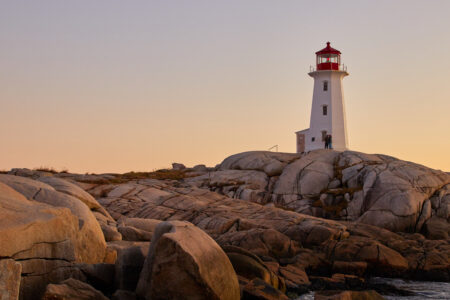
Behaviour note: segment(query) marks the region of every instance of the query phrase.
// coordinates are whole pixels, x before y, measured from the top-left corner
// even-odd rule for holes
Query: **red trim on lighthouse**
[[[340,56],[341,52],[339,50],[335,49],[330,46],[330,42],[327,42],[327,46],[323,49],[319,51],[316,52],[316,58],[317,70],[339,70],[340,60]]]
[[[335,49],[330,46],[330,42],[327,42],[327,46],[324,48],[320,50],[315,53],[316,55],[325,54],[341,54],[341,52],[339,50]]]

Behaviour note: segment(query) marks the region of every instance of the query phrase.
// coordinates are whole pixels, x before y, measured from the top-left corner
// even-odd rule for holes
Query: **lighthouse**
[[[328,41],[327,46],[316,53],[316,66],[311,68],[309,74],[314,80],[314,84],[310,123],[310,128],[296,132],[297,144],[297,152],[300,153],[318,149],[324,149],[326,145],[330,144],[332,149],[340,151],[346,150],[348,146],[346,124],[344,98],[342,86],[342,79],[348,75],[346,68],[341,63],[341,52],[331,47]],[[326,142],[331,140],[331,143]]]

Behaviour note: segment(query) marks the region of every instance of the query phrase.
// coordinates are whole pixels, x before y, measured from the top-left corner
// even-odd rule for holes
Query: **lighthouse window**
[[[323,110],[323,115],[326,116],[327,114],[327,105],[324,105],[322,106]]]
[[[315,137],[312,137],[311,140],[313,143],[315,141]]]
[[[323,84],[323,91],[327,91],[328,89],[328,81],[324,81]]]

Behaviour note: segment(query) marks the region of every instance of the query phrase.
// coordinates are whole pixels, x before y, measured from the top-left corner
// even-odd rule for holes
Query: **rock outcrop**
[[[341,290],[335,293],[318,293],[316,297],[376,297],[373,292],[341,292],[347,290],[372,288],[365,280],[372,276],[391,276],[423,280],[450,281],[450,174],[383,155],[372,155],[349,151],[316,150],[306,154],[296,154],[264,152],[247,152],[231,156],[213,169],[200,164],[192,169],[174,164],[174,169],[145,173],[85,175],[14,169],[7,175],[0,173],[0,296],[12,299],[38,299],[42,296],[56,300],[66,294],[73,298],[100,299],[176,298],[217,299],[286,299],[313,290]]]
[[[450,217],[449,174],[409,162],[403,161],[384,155],[374,155],[350,151],[338,152],[330,150],[316,150],[304,155],[266,152],[247,152],[231,156],[223,161],[217,171],[188,180],[198,185],[231,197],[264,204],[272,203],[276,206],[302,213],[330,219],[353,221],[377,226],[393,231],[434,233],[434,238],[444,238],[448,235],[450,228],[447,221]],[[440,230],[430,230],[431,227]]]
[[[240,298],[239,286],[236,275],[230,262],[221,248],[206,233],[187,222],[175,221],[171,222],[163,222],[157,226],[139,281],[137,289],[137,294],[146,299],[212,299],[235,300]]]
[[[0,175],[0,181],[24,195],[27,199],[47,204],[54,207],[64,207],[69,209],[78,219],[78,225],[79,233],[75,235],[77,239],[76,248],[75,259],[80,262],[95,263],[103,261],[106,245],[102,231],[96,219],[86,204],[81,200],[65,193],[58,192],[52,187],[44,183],[23,177],[8,175]]]
[[[9,175],[0,175],[0,205],[1,209],[0,228],[0,257],[13,259],[20,263],[22,269],[21,273],[20,294],[23,299],[39,296],[44,290],[47,283],[61,280],[71,277],[83,277],[79,271],[70,267],[76,262],[98,263],[104,260],[106,244],[99,226],[88,207],[81,201],[68,195],[60,193],[44,183],[27,178]]]
[[[98,200],[111,214],[123,218],[146,218],[166,221],[181,220],[189,221],[209,234],[223,247],[228,245],[240,247],[263,258],[283,264],[294,265],[309,273],[332,274],[333,270],[349,270],[350,274],[356,274],[360,276],[372,275],[395,274],[402,277],[413,277],[422,279],[431,278],[445,280],[449,279],[450,244],[448,240],[427,240],[420,234],[397,234],[381,228],[361,223],[344,221],[328,220],[283,209],[232,198],[194,186],[190,182],[147,180],[138,180],[126,184],[134,187],[120,197],[111,197],[107,194]],[[102,186],[95,186],[94,191],[102,190]],[[111,191],[111,186],[105,185],[103,186]]]

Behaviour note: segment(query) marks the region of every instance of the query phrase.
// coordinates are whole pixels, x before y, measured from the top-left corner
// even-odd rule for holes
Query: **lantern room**
[[[340,63],[340,56],[341,52],[335,49],[330,46],[330,42],[327,42],[327,46],[323,49],[317,52],[316,53],[316,60],[317,70],[339,70]]]

